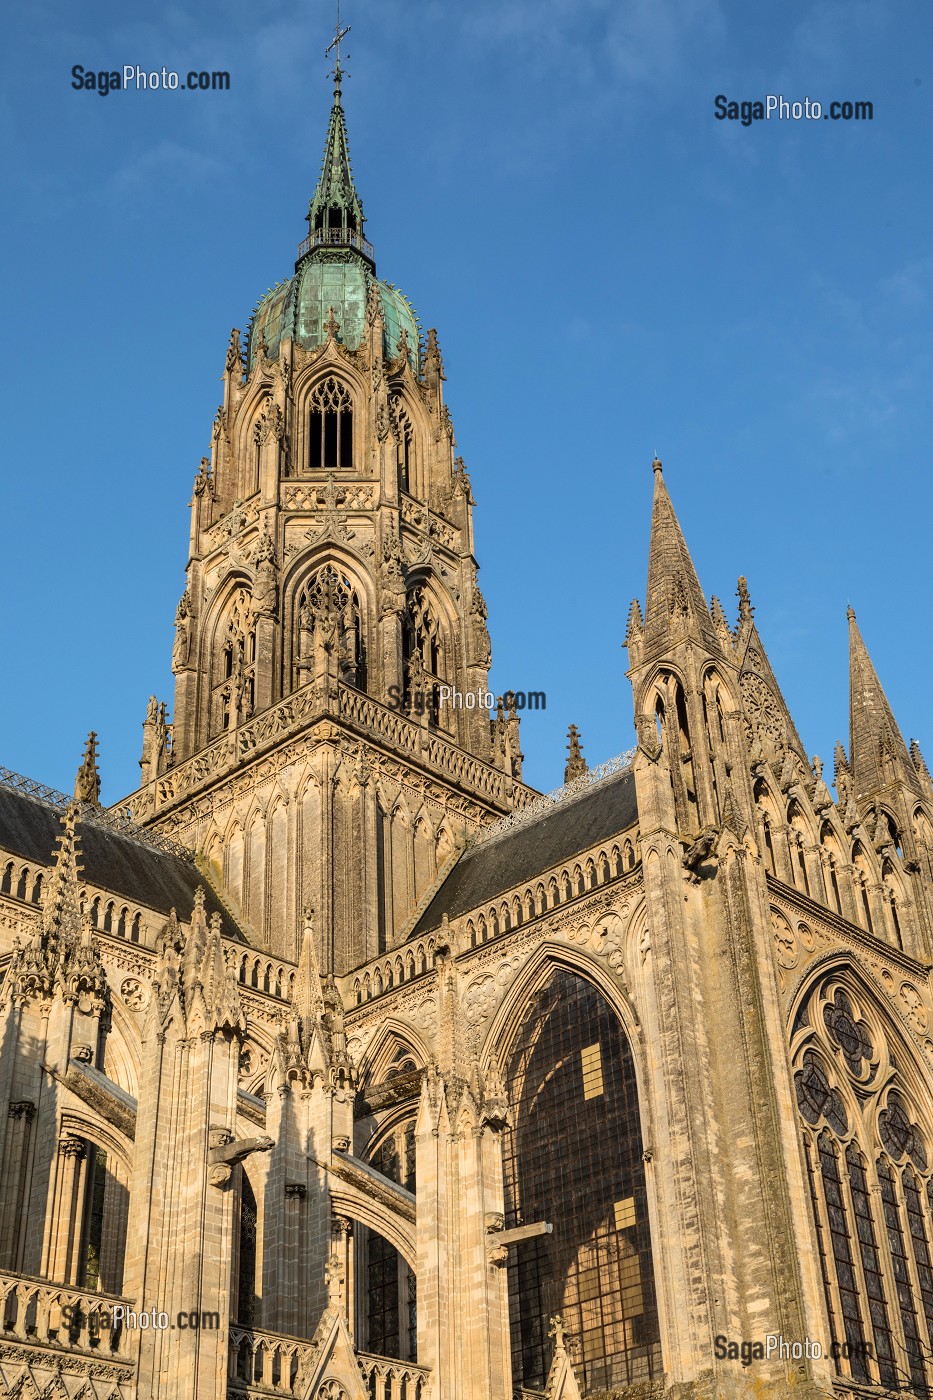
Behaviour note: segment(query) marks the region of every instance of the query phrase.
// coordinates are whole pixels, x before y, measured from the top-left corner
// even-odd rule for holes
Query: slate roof
[[[412,936],[438,927],[444,914],[451,919],[484,904],[512,887],[534,880],[543,871],[567,861],[580,852],[632,827],[638,821],[634,775],[629,768],[593,785],[591,789],[567,799],[527,824],[488,839],[466,850],[419,919]]]
[[[92,885],[168,915],[173,906],[184,922],[190,917],[196,889],[200,886],[205,890],[207,915],[219,912],[225,934],[244,937],[230,911],[219,900],[193,859],[148,845],[142,832],[137,839],[80,817],[76,825],[83,878]],[[54,862],[57,837],[62,833],[60,806],[0,783],[0,849],[26,860],[48,866]]]

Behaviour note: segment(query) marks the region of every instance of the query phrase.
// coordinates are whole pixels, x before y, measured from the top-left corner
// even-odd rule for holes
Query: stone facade
[[[176,611],[174,716],[154,698],[145,717],[140,789],[116,809],[101,809],[93,735],[71,798],[6,773],[0,782],[0,1309],[0,1389],[12,1397],[207,1400],[485,1400],[592,1397],[926,1396],[933,1377],[933,784],[916,743],[905,746],[850,610],[851,739],[835,753],[835,797],[800,741],[766,656],[743,579],[735,624],[703,596],[657,460],[645,610],[633,603],[627,633],[637,744],[629,754],[591,771],[572,726],[565,788],[543,799],[522,784],[519,720],[510,696],[484,707],[491,646],[473,552],[471,480],[455,451],[439,346],[395,288],[378,280],[349,163],[338,65],[324,164],[294,276],[260,301],[245,341],[232,333],[210,453],[195,477],[187,586]]]

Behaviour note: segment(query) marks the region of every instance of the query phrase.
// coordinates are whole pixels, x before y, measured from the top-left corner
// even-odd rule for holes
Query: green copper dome
[[[321,173],[307,212],[309,234],[300,247],[294,276],[270,290],[260,301],[251,318],[247,351],[247,368],[252,368],[255,347],[264,339],[267,353],[275,359],[282,341],[290,338],[307,349],[324,344],[332,311],[339,326],[336,338],[350,350],[357,349],[364,335],[366,310],[372,286],[378,285],[385,326],[383,352],[394,359],[404,332],[413,370],[417,375],[420,333],[415,312],[399,289],[376,278],[372,246],[363,235],[364,211],[353,181],[340,85],[341,71],[338,53],[334,94]]]
[[[252,365],[254,347],[264,338],[268,355],[276,359],[281,341],[290,338],[306,348],[320,346],[327,338],[326,326],[332,309],[339,326],[337,339],[354,351],[363,339],[367,303],[371,286],[376,283],[379,288],[385,326],[383,350],[390,359],[397,354],[402,331],[406,333],[413,372],[418,373],[419,328],[413,309],[399,289],[377,279],[363,260],[350,254],[347,262],[318,261],[315,248],[300,261],[293,277],[270,290],[259,302],[251,321],[247,362]]]

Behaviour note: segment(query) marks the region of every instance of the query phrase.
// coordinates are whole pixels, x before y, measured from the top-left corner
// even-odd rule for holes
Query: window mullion
[[[840,1344],[845,1342],[845,1322],[832,1245],[832,1237],[820,1172],[818,1146],[814,1133],[804,1132],[804,1151],[811,1198],[817,1230],[817,1239],[826,1301],[830,1311],[829,1322],[832,1341]],[[841,1372],[841,1365],[837,1360],[837,1367]]]
[[[882,1277],[891,1280],[894,1305],[889,1308],[892,1336],[894,1340],[896,1353],[900,1352],[904,1359],[907,1372],[911,1367],[911,1356],[907,1335],[904,1308],[898,1286],[897,1270],[891,1240],[891,1230],[895,1229],[899,1233],[910,1292],[908,1311],[912,1311],[919,1343],[920,1339],[916,1305],[919,1293],[910,1265],[910,1252],[907,1247],[901,1203],[897,1187],[897,1181],[889,1163],[885,1163],[889,1172],[889,1180],[893,1194],[892,1198],[894,1221],[890,1223],[885,1209],[884,1192],[880,1177],[879,1163],[875,1163],[878,1182],[870,1187],[871,1194],[878,1202],[878,1217],[883,1227],[878,1230],[879,1237],[878,1245],[882,1260]]]
[[[878,1342],[879,1333],[872,1307],[872,1296],[869,1290],[864,1254],[867,1249],[873,1248],[880,1253],[878,1242],[878,1232],[871,1208],[871,1195],[867,1180],[867,1172],[862,1169],[866,1182],[866,1195],[868,1210],[868,1220],[872,1242],[862,1240],[859,1230],[859,1218],[855,1208],[855,1190],[847,1154],[842,1157],[841,1173],[843,1180],[843,1186],[854,1227],[853,1240],[855,1246],[853,1263],[860,1283],[861,1296],[865,1301],[867,1328],[873,1344],[871,1362],[877,1371],[881,1384],[889,1383],[882,1374],[887,1365],[893,1367],[896,1363],[880,1357]],[[894,1333],[891,1325],[890,1312],[879,1259],[879,1276],[881,1291],[880,1305],[883,1311],[886,1325],[881,1332],[882,1336],[885,1330],[893,1340]],[[857,1139],[849,1145],[860,1158]]]

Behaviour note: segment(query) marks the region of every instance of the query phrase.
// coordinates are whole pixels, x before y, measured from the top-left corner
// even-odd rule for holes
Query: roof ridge
[[[512,813],[480,831],[469,845],[470,850],[518,830],[552,814],[562,806],[586,795],[595,787],[622,773],[630,771],[637,745],[596,766],[547,794],[542,794],[535,798],[526,806]]]
[[[193,862],[195,857],[191,849],[160,833],[140,828],[129,814],[129,808],[104,808],[88,802],[77,801],[69,795],[0,765],[0,787],[18,792],[61,813],[74,806],[77,812],[77,818],[81,823],[111,831],[137,844]]]

